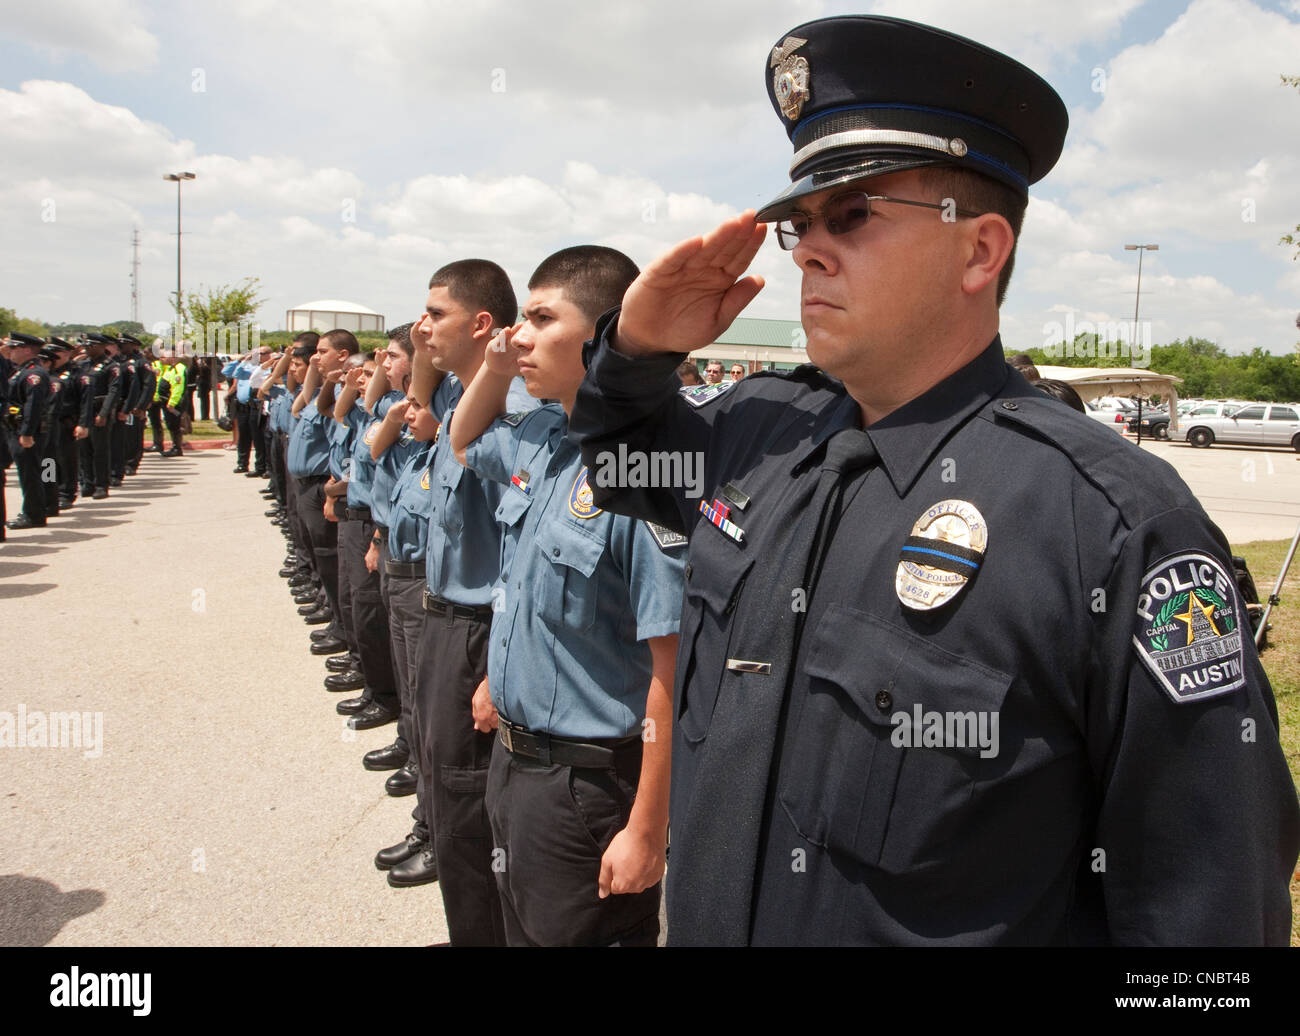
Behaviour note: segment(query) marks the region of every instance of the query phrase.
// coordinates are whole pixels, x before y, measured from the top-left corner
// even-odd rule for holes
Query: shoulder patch
[[[1202,552],[1190,552],[1166,557],[1149,569],[1143,578],[1139,595],[1133,641],[1139,657],[1172,700],[1178,704],[1219,696],[1241,688],[1245,682],[1242,631],[1239,621],[1234,583],[1218,561]]]
[[[647,521],[643,522],[661,549],[666,551],[682,547],[689,542],[686,536],[661,525]]]
[[[39,384],[41,380],[40,376],[36,374],[32,374],[28,376],[27,381],[28,384],[34,386]]]
[[[681,388],[680,393],[692,406],[700,407],[718,398],[727,392],[732,386],[734,382],[724,382],[714,385],[689,386]]]
[[[527,415],[529,411],[521,411],[517,412],[504,414],[501,419],[507,424],[513,427],[517,427]]]

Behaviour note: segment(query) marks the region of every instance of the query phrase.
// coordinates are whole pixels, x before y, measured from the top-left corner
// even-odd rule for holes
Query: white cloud
[[[58,60],[80,60],[86,57],[109,71],[125,73],[139,66],[151,66],[157,62],[160,44],[156,36],[140,24],[145,20],[139,4],[131,0],[42,0],[38,3],[6,4],[4,32],[50,54]]]

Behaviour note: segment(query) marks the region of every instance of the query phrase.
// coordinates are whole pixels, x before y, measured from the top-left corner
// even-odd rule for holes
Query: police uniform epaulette
[[[985,408],[982,415],[994,421],[1006,420],[1025,428],[1059,449],[1085,478],[1099,489],[1117,509],[1126,525],[1134,527],[1174,507],[1198,505],[1167,462],[1144,452],[1109,427],[1093,420],[1056,400],[1035,393],[1028,396],[994,398]]]
[[[789,370],[764,370],[755,372],[746,376],[746,380],[754,378],[779,378],[783,380],[803,381],[811,386],[819,388],[831,387],[836,384],[835,380],[814,364],[806,363]]]

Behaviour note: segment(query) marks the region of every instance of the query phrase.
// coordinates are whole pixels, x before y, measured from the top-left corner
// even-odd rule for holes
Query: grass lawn
[[[230,439],[233,433],[219,428],[214,420],[195,420],[192,424],[192,431],[182,438],[187,440]]]
[[[1268,645],[1260,656],[1271,681],[1279,712],[1282,745],[1294,780],[1300,786],[1300,551],[1292,564],[1280,594],[1280,604],[1274,608],[1269,618]],[[1234,552],[1245,557],[1263,603],[1272,591],[1291,541],[1279,540],[1234,545]],[[1291,886],[1293,914],[1291,946],[1300,946],[1300,871],[1293,875]]]

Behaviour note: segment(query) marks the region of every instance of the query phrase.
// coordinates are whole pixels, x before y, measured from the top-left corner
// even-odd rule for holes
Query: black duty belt
[[[613,767],[619,755],[640,749],[640,738],[636,736],[615,740],[580,741],[532,731],[499,717],[498,740],[512,755],[534,760],[546,765],[566,765],[581,768],[604,769]]]
[[[349,508],[345,506],[343,511],[345,520],[354,521],[371,521],[371,513],[370,508],[366,507],[356,508]]]
[[[421,577],[425,575],[425,566],[423,562],[412,563],[396,561],[391,559],[385,559],[385,571],[387,575],[408,578]]]
[[[478,606],[469,606],[459,605],[436,596],[425,590],[423,597],[423,607],[426,612],[441,617],[451,615],[452,617],[470,620],[490,621],[494,612],[490,605]]]
[[[300,477],[298,479],[299,484],[303,486],[308,486],[325,483],[329,477],[328,475],[308,475],[310,476]]]

